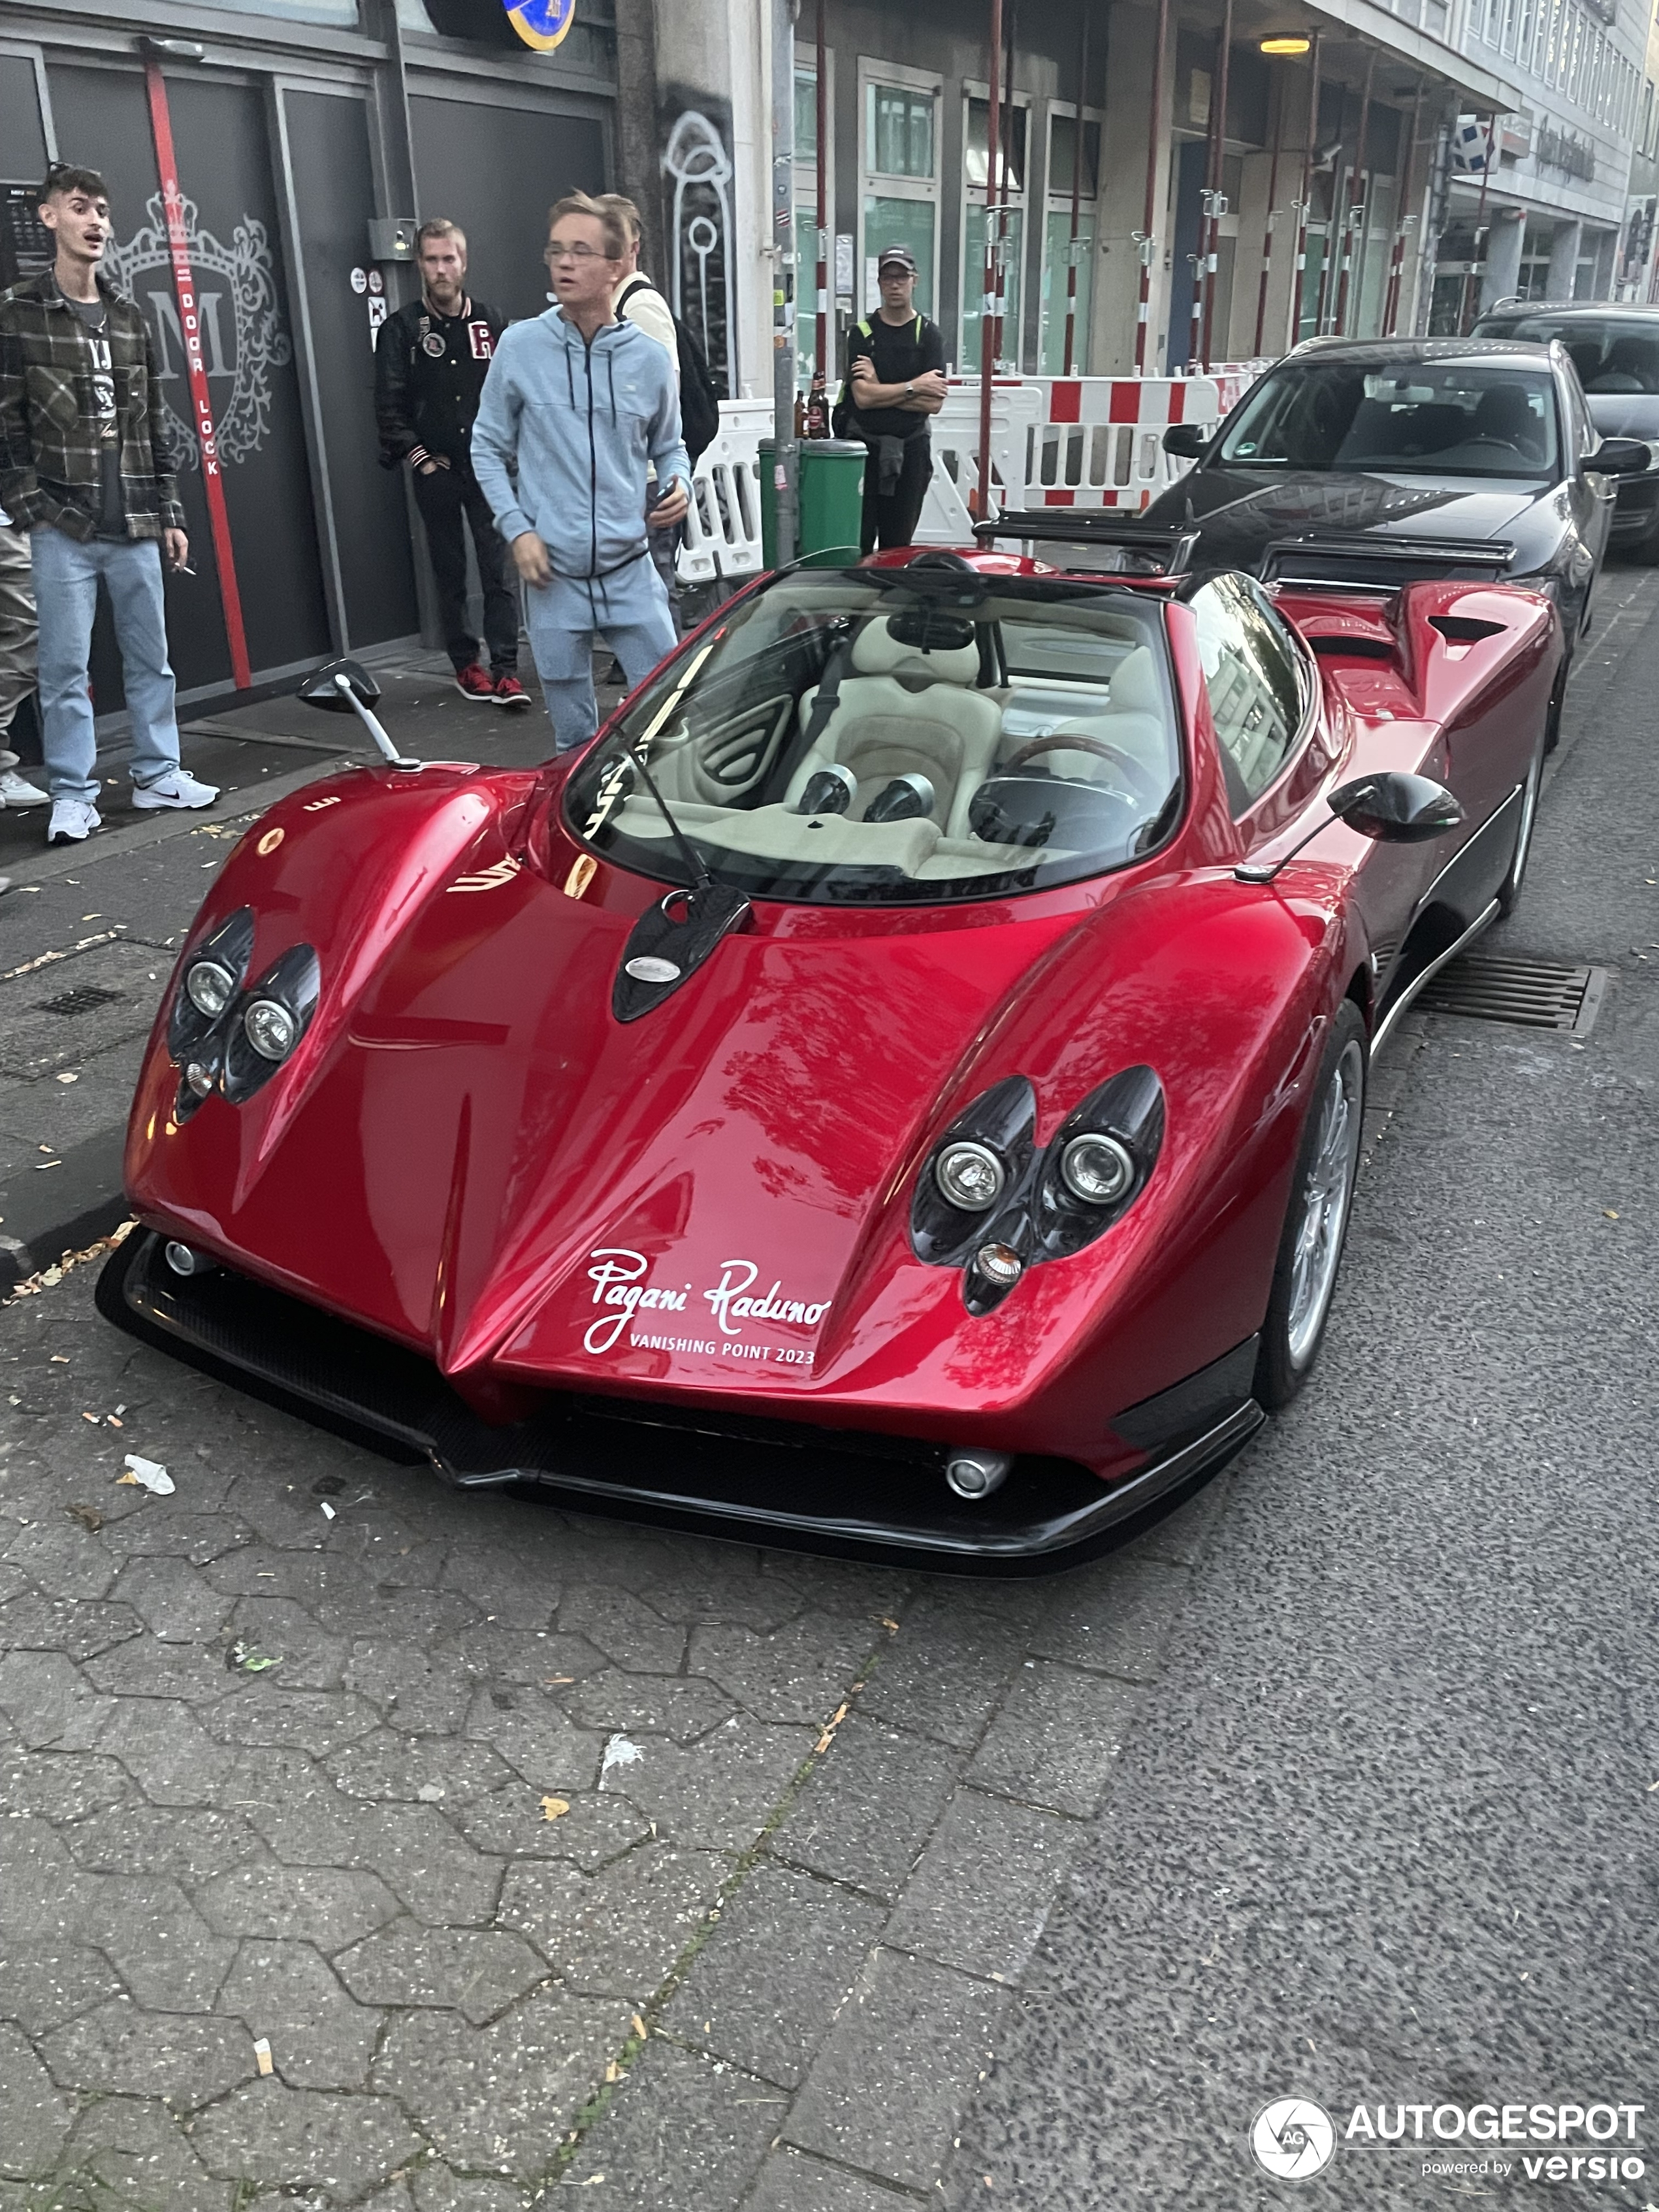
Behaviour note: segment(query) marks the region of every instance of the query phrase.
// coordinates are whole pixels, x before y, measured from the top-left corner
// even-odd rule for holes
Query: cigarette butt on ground
[[[255,2040],[253,2048],[259,2074],[263,2075],[270,2075],[274,2070],[270,2045],[268,2039],[262,2037]]]

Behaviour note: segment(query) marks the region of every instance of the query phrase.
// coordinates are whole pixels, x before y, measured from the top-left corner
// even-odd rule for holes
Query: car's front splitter
[[[988,1499],[962,1501],[945,1484],[945,1448],[909,1438],[708,1412],[646,1399],[556,1395],[532,1419],[505,1429],[484,1424],[421,1356],[230,1271],[180,1279],[166,1265],[161,1237],[141,1231],[112,1253],[98,1281],[97,1301],[105,1317],[133,1335],[260,1396],[408,1463],[426,1461],[461,1489],[528,1484],[576,1510],[614,1515],[746,1540],[968,1573],[1038,1574],[1077,1565],[1217,1472],[1253,1434],[1265,1416],[1248,1391],[1251,1346],[1205,1371],[1196,1396],[1185,1384],[1148,1404],[1170,1409],[1148,1464],[1113,1485],[1065,1459],[1024,1456]],[[1223,1375],[1241,1378],[1216,1395]]]

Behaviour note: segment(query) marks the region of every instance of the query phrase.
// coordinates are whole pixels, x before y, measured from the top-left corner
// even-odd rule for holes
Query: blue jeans
[[[598,711],[591,668],[594,634],[601,635],[615,653],[630,690],[678,642],[665,591],[652,562],[642,559],[604,586],[556,578],[548,585],[525,592],[526,625],[559,754],[588,743],[598,729]]]
[[[50,525],[29,532],[39,632],[38,659],[44,754],[52,797],[95,802],[99,793],[94,716],[88,683],[88,665],[99,578],[106,581],[120,651],[131,734],[131,775],[135,786],[151,786],[179,765],[179,751],[174,705],[175,683],[167,657],[160,544],[151,539],[77,541]]]

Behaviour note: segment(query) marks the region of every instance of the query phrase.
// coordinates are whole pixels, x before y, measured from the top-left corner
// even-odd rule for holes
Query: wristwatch
[[[905,386],[906,396],[914,396],[914,380],[907,380]]]

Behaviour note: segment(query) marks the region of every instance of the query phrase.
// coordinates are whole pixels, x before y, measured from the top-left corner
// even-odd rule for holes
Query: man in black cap
[[[928,417],[940,410],[946,393],[944,341],[937,324],[916,311],[913,301],[918,267],[909,248],[895,245],[884,250],[878,266],[881,307],[849,332],[848,349],[848,435],[863,439],[868,447],[861,531],[862,551],[911,544],[927,493],[932,467]]]

